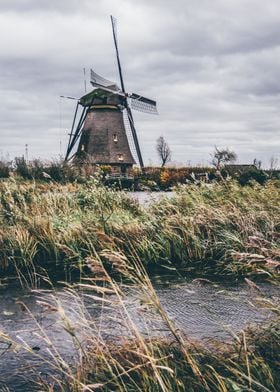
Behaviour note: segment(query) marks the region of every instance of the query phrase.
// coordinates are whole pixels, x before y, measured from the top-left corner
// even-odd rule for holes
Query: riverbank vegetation
[[[0,241],[0,262],[1,274],[5,274],[5,270],[25,268],[33,269],[37,266],[58,265],[80,268],[86,268],[86,259],[94,251],[101,255],[104,251],[119,252],[129,260],[137,258],[150,270],[156,267],[179,268],[187,273],[222,276],[257,276],[275,279],[278,275],[280,262],[279,247],[279,185],[279,181],[270,181],[265,186],[255,185],[243,187],[232,181],[220,183],[179,186],[171,198],[164,197],[145,206],[141,205],[126,193],[107,188],[94,179],[84,184],[71,184],[61,185],[53,182],[46,184],[34,181],[24,182],[9,179],[0,183],[0,218],[1,222]],[[114,269],[114,263],[102,256],[107,263],[108,268]]]
[[[128,184],[121,182],[117,182],[117,186],[124,186],[129,187],[134,190],[141,190],[164,191],[169,190],[178,185],[187,184],[196,184],[202,182],[210,183],[215,182],[221,182],[230,178],[237,181],[241,185],[246,185],[252,182],[256,182],[263,185],[268,181],[274,179],[280,179],[280,171],[272,167],[268,170],[263,170],[255,164],[249,165],[227,165],[219,163],[215,166],[213,162],[213,166],[193,166],[189,165],[184,167],[145,167],[144,172],[136,168],[130,174]],[[12,177],[20,181],[27,180],[34,180],[46,183],[54,182],[62,184],[75,183],[86,183],[89,177],[98,175],[103,182],[106,183],[111,173],[111,167],[104,165],[97,166],[88,161],[83,162],[83,164],[74,164],[61,160],[46,162],[36,159],[28,162],[22,157],[17,157],[12,162],[0,161],[0,180]],[[112,182],[116,185],[116,180]]]

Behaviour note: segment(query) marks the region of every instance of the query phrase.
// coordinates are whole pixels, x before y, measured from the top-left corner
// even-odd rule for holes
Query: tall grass
[[[75,309],[75,317],[70,317],[61,300],[54,292],[46,298],[42,305],[47,308],[57,312],[57,316],[72,340],[78,354],[74,363],[66,361],[49,338],[45,330],[38,324],[38,330],[42,340],[49,348],[49,355],[47,359],[38,352],[37,357],[46,363],[46,368],[50,369],[48,381],[37,378],[38,390],[84,391],[189,391],[193,392],[212,391],[226,392],[247,391],[278,391],[280,386],[279,361],[280,344],[278,323],[279,318],[264,327],[254,331],[245,331],[235,338],[233,343],[226,343],[211,342],[200,344],[191,341],[179,331],[166,314],[157,296],[141,261],[136,258],[128,260],[123,254],[106,250],[101,257],[94,252],[85,260],[92,274],[92,278],[87,278],[77,285],[75,291],[71,286],[64,291]],[[126,302],[126,285],[115,279],[108,272],[108,262],[122,277],[124,282],[128,282],[140,292],[143,298],[148,298],[144,307],[149,309],[148,316],[138,303],[137,310],[143,313],[143,326],[145,317],[158,318],[165,324],[168,335],[161,338],[151,335],[148,329],[142,332],[134,322],[133,313]],[[100,316],[96,318],[87,311],[83,303],[85,297],[88,303],[99,304]],[[110,339],[110,324],[101,322],[108,314],[115,314],[112,327],[115,333]],[[279,314],[279,307],[270,302],[270,308]],[[32,352],[32,347],[22,341],[23,346],[28,352]],[[9,341],[9,337],[2,335],[1,340]],[[107,260],[106,269],[102,258]]]
[[[136,258],[129,262],[123,255],[107,252],[106,258],[112,262],[122,275],[136,286],[148,300],[146,306],[163,321],[169,334],[168,338],[157,338],[150,335],[143,337],[130,314],[124,299],[126,295],[121,284],[109,275],[101,259],[96,255],[89,260],[95,279],[88,280],[86,288],[92,290],[95,299],[95,291],[101,293],[100,285],[103,281],[103,300],[112,301],[112,309],[115,309],[116,301],[121,310],[117,317],[120,324],[125,326],[130,337],[109,341],[104,340],[101,333],[90,333],[87,342],[89,349],[86,360],[82,363],[83,371],[78,373],[81,378],[76,380],[77,390],[90,391],[98,390],[105,391],[200,391],[277,391],[280,385],[280,375],[278,369],[280,341],[279,337],[278,320],[274,320],[271,324],[254,331],[245,331],[235,338],[235,342],[231,344],[213,342],[206,345],[191,341],[179,331],[166,314],[145,271],[141,262]],[[279,315],[279,306],[270,301],[270,309],[274,311]],[[96,285],[96,270],[99,276],[99,285]]]
[[[219,391],[223,392],[260,391],[276,391],[280,390],[279,357],[279,307],[270,300],[262,300],[278,317],[268,325],[254,331],[244,331],[230,344],[211,342],[201,344],[190,341],[167,316],[146,272],[153,266],[176,268],[198,274],[215,274],[220,277],[227,275],[235,277],[254,275],[278,279],[280,257],[279,252],[279,182],[270,182],[265,186],[241,187],[234,182],[197,186],[180,186],[171,198],[163,198],[144,207],[130,198],[129,194],[105,188],[93,180],[85,184],[60,185],[53,183],[43,185],[35,182],[18,183],[12,179],[0,183],[0,253],[1,273],[5,275],[10,268],[15,268],[20,277],[36,285],[41,266],[51,269],[55,263],[88,271],[87,277],[82,275],[74,290],[70,285],[65,292],[75,311],[75,318],[71,317],[54,291],[42,300],[42,306],[56,312],[58,319],[76,347],[75,361],[66,361],[39,323],[37,332],[48,347],[49,356],[45,357],[39,352],[35,354],[28,342],[22,342],[22,347],[45,363],[50,372],[48,381],[37,378],[38,390],[84,391]],[[140,330],[126,301],[127,284],[141,292],[142,303],[135,303],[136,310],[142,314],[143,324],[147,321],[146,331]],[[162,321],[167,335],[160,337],[150,334],[148,319]],[[84,297],[100,310],[100,317],[91,314],[83,304]],[[108,312],[116,315],[111,323],[103,322]],[[10,336],[1,333],[1,341],[11,342]],[[11,347],[18,347],[18,341]]]
[[[180,186],[172,198],[163,198],[144,207],[129,197],[128,193],[108,189],[92,180],[86,184],[76,184],[60,185],[56,183],[43,184],[32,182],[19,183],[12,179],[0,183],[0,267],[3,274],[6,268],[15,266],[19,268],[56,263],[82,268],[86,265],[84,261],[93,251],[100,254],[105,250],[124,253],[129,261],[136,257],[149,268],[154,266],[177,267],[200,274],[204,273],[221,275],[248,276],[252,274],[271,278],[276,277],[280,267],[279,242],[280,217],[279,212],[279,181],[269,182],[264,186],[241,187],[234,182],[197,186]]]

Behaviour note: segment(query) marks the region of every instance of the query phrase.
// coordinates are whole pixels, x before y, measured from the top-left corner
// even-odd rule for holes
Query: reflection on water
[[[151,202],[153,201],[157,201],[164,197],[169,198],[175,195],[175,193],[170,191],[166,192],[157,192],[149,191],[151,192],[144,191],[146,192],[142,192],[138,191],[140,192],[133,192],[129,193],[130,197],[131,197],[136,200],[142,205],[146,205]]]
[[[89,328],[106,339],[120,339],[132,333],[126,327],[127,314],[114,296],[107,297],[111,302],[104,302],[101,307],[100,302],[90,297],[88,292],[76,291],[60,288],[53,291],[43,291],[29,292],[16,287],[9,287],[9,290],[0,287],[0,331],[10,336],[14,342],[12,345],[6,340],[4,334],[0,339],[0,387],[7,384],[11,391],[27,391],[38,390],[36,385],[30,385],[30,379],[38,378],[49,380],[58,371],[60,355],[68,363],[75,363],[77,349],[69,331],[69,322],[82,343],[84,341]],[[260,285],[260,291],[252,289],[245,284],[233,285],[216,285],[182,281],[170,283],[153,283],[163,307],[177,328],[193,339],[207,339],[212,338],[224,340],[230,338],[231,332],[237,332],[249,325],[263,322],[271,317],[271,313],[260,306],[258,300],[259,296],[266,296],[274,300],[279,300],[279,288],[266,284]],[[162,336],[167,333],[166,327],[150,304],[151,296],[134,288],[126,288],[126,295],[124,302],[129,315],[137,327],[146,335]],[[85,324],[85,314],[89,321]]]

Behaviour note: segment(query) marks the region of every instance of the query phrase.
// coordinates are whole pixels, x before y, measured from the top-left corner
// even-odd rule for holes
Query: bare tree
[[[161,167],[164,167],[166,163],[170,161],[171,159],[171,151],[169,146],[163,137],[164,136],[160,136],[157,140],[156,149],[161,160]]]
[[[253,163],[253,164],[257,169],[261,169],[262,162],[256,158],[254,158]]]
[[[225,163],[234,162],[235,162],[237,158],[237,154],[233,151],[230,151],[228,148],[224,149],[218,149],[215,145],[215,150],[213,154],[212,155],[212,161],[213,167],[214,165],[217,170],[220,170],[221,166],[225,164]]]
[[[279,166],[279,162],[277,157],[276,159],[273,155],[270,159],[270,171],[277,170]]]

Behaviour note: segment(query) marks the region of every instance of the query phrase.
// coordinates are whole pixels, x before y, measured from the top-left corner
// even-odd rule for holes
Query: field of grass
[[[262,277],[278,282],[280,257],[279,249],[280,235],[279,195],[280,181],[269,182],[264,186],[256,185],[241,187],[234,182],[182,186],[177,189],[173,197],[154,201],[146,206],[141,206],[126,193],[106,188],[93,180],[85,184],[70,184],[62,185],[55,183],[24,182],[8,179],[0,183],[0,275],[5,276],[13,270],[23,279],[36,285],[36,272],[40,273],[40,266],[46,268],[51,273],[54,265],[64,265],[86,271],[87,277],[83,274],[78,288],[88,293],[87,298],[93,302],[99,301],[102,308],[119,305],[122,315],[118,322],[129,331],[129,336],[118,341],[107,341],[103,339],[94,320],[87,313],[82,304],[73,324],[54,294],[54,301],[48,307],[57,312],[65,329],[73,339],[79,353],[76,363],[70,365],[53,350],[53,359],[47,364],[55,369],[52,383],[39,382],[38,390],[54,391],[54,382],[58,390],[65,391],[219,391],[223,392],[260,391],[278,391],[280,387],[279,361],[279,306],[271,300],[263,299],[264,304],[278,315],[270,324],[253,331],[244,331],[230,343],[211,342],[202,344],[192,342],[178,330],[165,313],[150,281],[147,273],[157,267],[172,269],[179,269],[182,273],[219,278]],[[137,286],[147,300],[144,305],[152,309],[164,322],[168,331],[168,337],[143,336],[133,321],[124,301],[126,284]],[[73,301],[79,302],[78,294],[69,287],[69,294]],[[10,340],[7,335],[1,334],[1,340]],[[77,324],[83,336],[77,333]],[[33,347],[25,348],[31,352]],[[42,339],[48,339],[44,333]]]
[[[34,182],[18,182],[12,178],[0,183],[0,273],[5,275],[5,269],[27,267],[32,270],[38,265],[51,265],[62,263],[80,268],[86,265],[85,259],[95,252],[102,257],[112,271],[115,269],[114,262],[101,255],[108,251],[121,253],[129,260],[138,259],[148,268],[159,266],[170,268],[175,267],[198,275],[207,274],[238,276],[256,275],[271,278],[276,277],[279,270],[280,254],[279,250],[280,206],[280,181],[269,182],[264,186],[259,185],[242,187],[233,182],[219,184],[189,185],[178,187],[172,198],[163,198],[144,207],[130,197],[128,193],[108,189],[92,180],[86,184],[76,184],[60,185],[55,183],[45,184]]]

